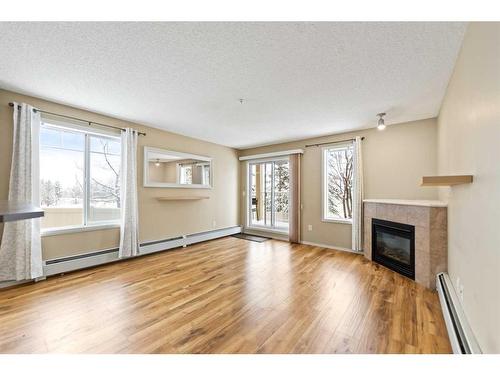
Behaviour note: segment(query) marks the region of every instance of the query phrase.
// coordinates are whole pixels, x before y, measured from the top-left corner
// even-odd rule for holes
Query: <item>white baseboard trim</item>
[[[436,285],[444,318],[453,352],[455,354],[478,354],[482,353],[481,349],[466,318],[460,301],[456,293],[448,274],[443,272],[436,275]]]
[[[44,276],[54,275],[103,264],[115,262],[121,260],[132,259],[130,258],[124,258],[122,259],[118,257],[118,248],[112,248],[73,256],[47,260],[45,261],[44,270]],[[227,236],[241,232],[241,226],[218,229],[210,231],[185,235],[169,239],[162,240],[143,243],[140,245],[139,256],[176,248],[183,247],[200,242],[210,240]]]
[[[44,276],[50,276],[54,275],[91,267],[107,263],[111,263],[120,260],[118,256],[118,248],[113,248],[82,254],[75,256],[46,260],[44,266]]]
[[[187,245],[185,240],[185,236],[181,236],[181,237],[164,240],[159,241],[155,241],[144,243],[140,245],[140,255],[151,254],[159,251],[168,250],[173,248],[184,247]]]
[[[329,245],[306,241],[301,241],[301,245],[302,244],[319,247],[347,252],[353,253],[356,254],[363,254],[363,252],[354,251],[354,250],[342,247]]]

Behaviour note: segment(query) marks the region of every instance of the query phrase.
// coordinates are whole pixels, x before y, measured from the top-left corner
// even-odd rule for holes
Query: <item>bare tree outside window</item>
[[[96,174],[91,176],[92,203],[99,203],[102,205],[112,205],[115,207],[120,208],[120,182],[119,165],[115,159],[117,155],[110,150],[110,140],[105,138],[98,138],[102,157],[98,158],[96,162],[95,161],[91,167],[98,168],[103,171],[107,171],[107,173]]]
[[[78,178],[75,174],[75,182],[73,186],[66,189],[65,194],[67,196],[71,199],[71,203],[74,204],[78,204],[83,198],[83,186],[81,180],[80,182]]]
[[[56,206],[59,202],[63,195],[61,184],[59,181],[53,181],[49,180],[41,179],[40,184],[40,198],[42,207],[47,207]]]
[[[352,198],[353,176],[353,149],[350,145],[325,150],[326,174],[326,196],[327,200],[325,210],[325,219],[352,219]]]

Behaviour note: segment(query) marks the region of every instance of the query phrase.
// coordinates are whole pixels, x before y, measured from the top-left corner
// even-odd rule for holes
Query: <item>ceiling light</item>
[[[160,166],[160,163],[158,158],[156,162],[155,161],[155,166],[158,167]]]
[[[384,130],[386,127],[385,122],[383,117],[387,114],[385,113],[380,113],[376,115],[379,117],[377,124],[377,129],[380,130]]]

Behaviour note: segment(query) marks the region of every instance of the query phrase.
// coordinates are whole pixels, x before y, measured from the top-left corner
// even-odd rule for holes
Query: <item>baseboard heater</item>
[[[111,248],[77,255],[46,260],[44,266],[44,276],[48,276],[72,271],[121,260],[118,256],[118,248]],[[196,243],[223,237],[238,233],[241,233],[241,227],[239,226],[225,228],[191,234],[181,236],[162,240],[147,242],[140,244],[139,256],[176,248],[183,247]]]
[[[482,353],[479,346],[467,321],[460,302],[447,273],[439,273],[437,276],[437,289],[451,345],[454,354],[478,354]]]

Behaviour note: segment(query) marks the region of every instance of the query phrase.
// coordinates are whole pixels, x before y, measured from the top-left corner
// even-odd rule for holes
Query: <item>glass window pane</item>
[[[263,226],[271,226],[271,194],[270,196],[271,188],[270,182],[271,170],[271,163],[250,164],[250,177],[249,175],[251,201],[250,213],[251,211],[250,219],[252,225]]]
[[[206,185],[210,185],[210,165],[204,165],[203,168],[203,184]]]
[[[90,144],[89,173],[90,181],[88,222],[90,223],[115,221],[120,219],[120,170],[121,158],[117,150],[120,150],[120,141],[115,139],[90,135],[89,138]]]
[[[85,147],[85,141],[84,137],[82,133],[74,132],[68,132],[64,131],[66,132],[62,132],[62,144],[65,149],[71,149],[77,151],[84,151]]]
[[[50,146],[61,147],[62,145],[61,138],[62,138],[60,130],[56,130],[52,128],[42,125],[40,129],[40,144],[44,146]]]
[[[280,229],[288,229],[288,216],[289,194],[289,164],[287,160],[274,162],[274,198],[275,220],[275,226]]]
[[[83,225],[83,208],[84,150],[64,149],[62,140],[66,137],[72,138],[75,144],[84,142],[85,135],[60,129],[48,128],[42,124],[40,132],[40,201],[45,213],[41,220],[41,229]]]
[[[353,150],[351,145],[346,147],[336,148],[325,150],[326,170],[326,192],[325,217],[329,219],[352,219],[352,191],[353,169]]]
[[[180,168],[180,183],[183,184],[192,184],[192,165],[181,165]]]
[[[250,164],[249,171],[249,185],[250,199],[249,203],[250,221],[251,225],[263,226],[277,229],[285,231],[288,230],[288,214],[289,192],[289,165],[288,160],[280,160],[260,163]]]
[[[106,152],[107,155],[114,155],[119,156],[121,153],[121,143],[119,139],[104,137],[94,136],[90,136],[90,152],[102,153]]]
[[[251,164],[249,169],[250,177],[249,175],[250,184],[249,188],[250,192],[250,218],[251,224],[257,224],[260,219],[260,204],[258,195],[259,187],[257,184],[258,176],[257,175],[258,165]]]
[[[265,206],[264,225],[271,226],[272,218],[272,163],[264,163],[265,170],[264,197]]]

